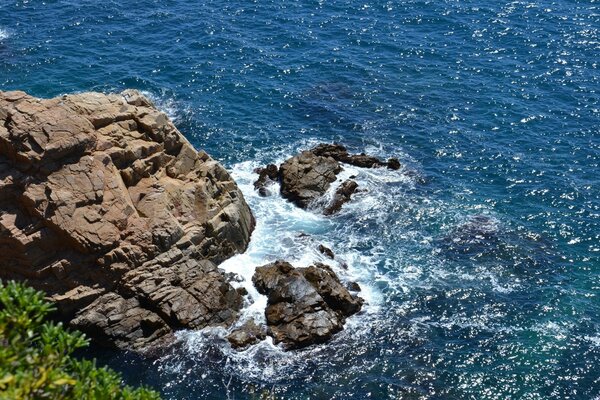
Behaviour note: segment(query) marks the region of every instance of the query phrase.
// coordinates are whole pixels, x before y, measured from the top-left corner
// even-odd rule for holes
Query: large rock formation
[[[288,349],[299,348],[326,341],[334,334],[342,329],[347,317],[360,311],[363,303],[362,299],[351,294],[340,282],[338,278],[329,266],[322,264],[316,264],[307,268],[295,268],[287,262],[279,261],[257,268],[253,278],[253,282],[259,292],[268,296],[268,304],[265,312],[268,328],[268,334],[273,337],[275,343],[281,343]]]
[[[150,101],[134,90],[113,95],[86,93],[45,100],[32,97],[22,92],[0,92],[0,278],[24,280],[44,291],[55,301],[62,316],[95,338],[125,348],[140,350],[167,338],[174,329],[232,324],[242,303],[240,294],[230,286],[216,265],[233,254],[245,250],[254,226],[254,219],[240,191],[225,169],[202,151],[197,152],[162,112],[155,109]]]
[[[271,164],[264,168],[259,168],[254,171],[260,175],[254,185],[262,197],[269,194],[267,186],[276,181],[280,182],[280,189],[281,195],[301,208],[306,209],[318,202],[323,203],[322,198],[336,180],[338,175],[343,169],[342,164],[348,164],[364,168],[386,167],[393,170],[398,170],[401,166],[399,160],[391,157],[387,162],[382,161],[377,158],[363,153],[351,155],[344,146],[337,144],[320,144],[312,149],[304,151],[286,160],[278,169],[275,165]],[[333,198],[329,203],[324,205],[324,213],[329,216],[340,211],[344,203],[350,201],[352,195],[358,188],[357,183],[351,180],[347,180],[337,187]]]

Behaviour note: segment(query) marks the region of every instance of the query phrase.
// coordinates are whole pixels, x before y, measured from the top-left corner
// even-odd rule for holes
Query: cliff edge
[[[48,99],[34,98],[22,92],[0,92],[0,279],[25,280],[31,285],[46,292],[57,305],[61,317],[99,341],[122,348],[143,351],[168,341],[176,329],[197,329],[212,325],[228,326],[234,323],[243,298],[228,282],[216,265],[247,247],[255,222],[240,190],[224,168],[203,151],[197,152],[163,113],[157,110],[147,98],[133,90],[119,94],[84,93]]]

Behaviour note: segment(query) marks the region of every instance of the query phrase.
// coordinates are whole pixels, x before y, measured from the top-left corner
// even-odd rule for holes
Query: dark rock
[[[167,335],[172,340],[171,329],[159,315],[141,306],[138,300],[134,298],[125,298],[114,292],[110,292],[96,299],[72,321],[72,326],[85,332],[94,332],[94,337],[97,343],[125,348],[145,349],[159,340],[165,340]]]
[[[330,157],[340,162],[364,168],[370,168],[388,165],[384,162],[375,157],[367,155],[363,153],[355,155],[350,155],[345,147],[339,144],[320,144],[310,151],[319,156]]]
[[[347,149],[341,144],[333,143],[335,144],[320,144],[316,146],[312,149],[310,151],[314,154],[318,156],[325,157],[330,157],[336,160],[341,162],[349,156]]]
[[[323,254],[327,257],[334,260],[335,256],[332,250],[322,244],[318,246],[318,248],[319,252]]]
[[[336,179],[338,173],[342,171],[341,162],[364,168],[370,168],[386,166],[391,169],[400,169],[400,162],[393,157],[387,162],[382,161],[377,158],[363,153],[353,155],[349,154],[346,148],[339,144],[320,144],[310,150],[305,151],[287,160],[280,168],[278,176],[281,182],[281,193],[283,197],[293,202],[301,208],[306,208],[312,203],[321,198]],[[344,203],[350,200],[350,195],[357,189],[351,187],[357,183],[350,180],[343,183],[330,206],[325,210],[325,214],[332,214],[338,211]],[[255,184],[261,195],[267,195],[267,191],[262,189],[263,179],[267,180],[267,172],[263,169],[258,169],[259,179]],[[275,169],[271,168],[273,174]]]
[[[310,282],[317,291],[324,299],[329,307],[336,311],[341,311],[344,316],[348,316],[357,313],[361,309],[363,301],[351,295],[345,287],[341,283],[339,279],[330,266],[320,263],[315,263],[315,265],[300,269],[306,280]]]
[[[257,268],[252,281],[260,293],[268,296],[268,305],[265,313],[268,326],[268,334],[274,338],[275,343],[283,343],[287,349],[299,348],[326,341],[335,333],[341,330],[347,317],[359,311],[362,306],[363,300],[350,294],[344,287],[329,266],[318,264],[305,268],[295,268],[286,262],[278,261],[271,264]]]
[[[360,285],[356,282],[349,282],[347,285],[348,290],[351,291],[356,292],[360,292],[361,290],[361,289]]]
[[[351,196],[357,191],[358,185],[355,181],[351,180],[347,180],[339,186],[334,195],[333,199],[329,205],[325,208],[324,213],[326,215],[332,215],[340,211],[343,205],[351,200]]]
[[[45,291],[58,307],[60,317],[102,343],[138,351],[168,342],[176,328],[194,329],[212,325],[232,325],[242,302],[240,294],[230,285],[215,265],[246,249],[255,222],[240,190],[224,168],[204,152],[195,150],[163,113],[155,109],[150,101],[134,90],[119,94],[86,93],[45,100],[32,97],[20,92],[0,92],[0,271],[0,279],[26,280],[32,286]]]
[[[254,188],[259,191],[260,196],[265,197],[269,196],[271,194],[267,187],[270,184],[278,181],[279,177],[279,170],[276,165],[272,164],[268,164],[265,168],[259,168],[255,169],[255,173],[259,174],[259,178],[254,182]]]
[[[244,278],[240,275],[236,273],[232,272],[228,272],[230,273],[225,273],[224,276],[227,282],[237,282],[237,283],[245,281],[244,280]]]
[[[233,348],[242,349],[254,344],[258,343],[266,338],[266,330],[264,326],[258,326],[254,320],[249,320],[241,326],[233,330],[227,337],[228,340]]]
[[[301,208],[306,208],[314,201],[322,196],[336,179],[337,174],[342,170],[341,166],[334,158],[315,155],[313,152],[305,151],[291,158],[284,162],[280,167],[281,187],[281,193],[283,197],[291,201]]]
[[[396,158],[390,158],[387,163],[387,167],[392,170],[399,170],[401,167],[400,161]]]
[[[365,153],[361,153],[361,154],[349,156],[344,162],[356,166],[364,168],[372,168],[387,165],[377,158],[372,156],[366,155]]]

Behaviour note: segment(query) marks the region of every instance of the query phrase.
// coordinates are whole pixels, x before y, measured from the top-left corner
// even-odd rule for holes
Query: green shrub
[[[88,345],[88,340],[80,332],[72,332],[64,328],[61,323],[48,322],[46,318],[50,312],[54,311],[53,305],[45,300],[43,294],[19,283],[11,282],[4,284],[0,281],[0,399],[31,399],[116,400],[159,399],[159,394],[146,388],[133,388],[123,385],[119,374],[106,368],[97,367],[94,361],[80,360],[73,357],[73,351]]]

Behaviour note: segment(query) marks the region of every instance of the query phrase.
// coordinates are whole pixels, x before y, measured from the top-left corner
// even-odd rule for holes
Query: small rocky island
[[[0,92],[0,279],[24,281],[45,292],[58,308],[57,317],[89,335],[97,343],[143,353],[170,345],[176,330],[222,326],[230,329],[229,339],[234,347],[243,347],[269,336],[289,350],[325,341],[342,328],[346,318],[362,309],[362,300],[343,285],[330,267],[320,264],[297,269],[282,260],[256,269],[253,281],[259,292],[267,296],[266,327],[248,322],[234,329],[246,292],[233,287],[218,264],[246,249],[256,222],[241,192],[224,167],[203,151],[196,151],[166,116],[138,91],[131,90],[118,94],[83,93],[42,100],[20,92]],[[281,180],[281,194],[303,208],[327,190],[340,170],[339,162],[371,167],[375,166],[400,167],[396,159],[384,163],[366,155],[351,156],[339,145],[325,145],[294,157],[279,168],[271,166],[259,172],[258,190],[268,179]],[[349,198],[356,186],[345,182],[338,190],[341,199]],[[327,208],[333,214],[344,203]]]
[[[336,188],[331,199],[322,198],[336,180],[338,175],[343,169],[343,164],[366,168],[386,167],[393,170],[399,170],[401,165],[398,159],[392,157],[387,161],[383,161],[373,156],[362,154],[351,155],[343,145],[337,144],[320,144],[310,150],[306,150],[288,159],[278,167],[274,164],[270,164],[263,168],[257,168],[258,178],[253,185],[262,197],[270,195],[269,186],[279,182],[281,195],[301,208],[306,209],[316,205],[321,205],[325,215],[331,215],[340,211],[343,205],[351,200],[351,196],[358,190],[358,183],[351,178],[344,181]]]

